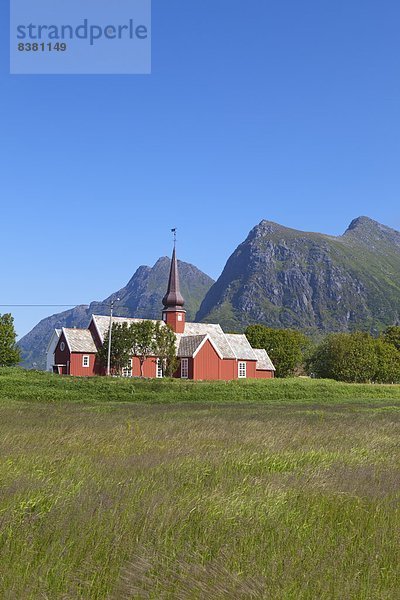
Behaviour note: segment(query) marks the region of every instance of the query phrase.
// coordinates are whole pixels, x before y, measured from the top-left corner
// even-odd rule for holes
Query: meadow
[[[0,369],[0,599],[179,599],[368,600],[400,598],[400,426],[400,386],[356,385],[306,379],[223,383],[206,383],[104,379],[73,379],[13,369]]]

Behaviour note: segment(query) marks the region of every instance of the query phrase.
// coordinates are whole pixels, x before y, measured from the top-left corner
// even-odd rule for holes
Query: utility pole
[[[107,376],[110,376],[111,368],[111,353],[112,331],[112,321],[114,305],[114,300],[111,301],[110,310],[110,317],[109,328],[108,349],[107,371]],[[115,300],[119,301],[119,297]]]

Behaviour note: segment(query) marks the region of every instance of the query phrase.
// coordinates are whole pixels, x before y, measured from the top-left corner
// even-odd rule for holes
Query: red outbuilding
[[[219,324],[194,323],[186,322],[186,312],[184,308],[184,300],[180,291],[178,264],[174,247],[167,291],[163,299],[162,323],[171,327],[175,333],[179,366],[176,377],[183,379],[204,380],[228,380],[252,378],[274,378],[275,369],[265,349],[253,349],[244,334],[225,334]],[[105,374],[96,361],[97,350],[104,344],[104,340],[110,326],[110,317],[94,314],[87,329],[71,329],[63,328],[54,352],[53,371],[62,375],[89,376]],[[144,376],[151,378],[162,377],[162,371],[156,357],[150,357],[144,363]],[[138,358],[133,355],[122,374],[127,377],[140,376],[140,367]],[[118,317],[112,317],[112,323],[134,323],[142,320]]]
[[[64,375],[91,376],[96,374],[95,364],[96,362],[97,348],[92,335],[89,329],[79,329],[63,328],[56,347],[54,354],[55,361],[54,362],[53,371]]]

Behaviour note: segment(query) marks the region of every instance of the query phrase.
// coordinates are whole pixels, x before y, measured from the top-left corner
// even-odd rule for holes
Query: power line
[[[58,304],[0,304],[0,308],[5,308],[3,309],[12,308],[66,308],[81,307],[87,307],[88,309],[89,305],[78,304],[79,305],[71,304],[62,305]]]
[[[28,307],[53,308],[57,307],[61,308],[74,307],[79,307],[83,306],[89,308],[90,304],[81,304],[76,304],[0,304],[0,308],[17,308]],[[131,310],[131,307],[120,305],[114,302],[114,310],[118,311],[118,310],[122,309]],[[98,301],[100,302],[91,303],[99,306],[110,307],[112,304],[105,302]]]

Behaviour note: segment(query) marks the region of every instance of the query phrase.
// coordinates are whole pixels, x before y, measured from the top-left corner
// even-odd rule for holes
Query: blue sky
[[[394,0],[276,1],[260,0],[153,0],[152,46],[153,64],[151,76],[9,76],[8,7],[1,6],[0,66],[1,254],[0,303],[77,304],[103,298],[125,284],[140,264],[151,264],[171,251],[170,227],[179,227],[179,256],[217,278],[231,252],[263,218],[301,229],[341,234],[353,218],[364,214],[400,230],[400,33],[400,4]],[[13,309],[18,333],[23,336],[39,319],[58,309]]]

